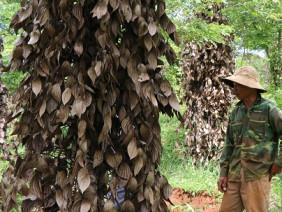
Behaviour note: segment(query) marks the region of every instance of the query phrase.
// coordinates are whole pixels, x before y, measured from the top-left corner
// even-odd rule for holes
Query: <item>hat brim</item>
[[[233,75],[228,77],[222,78],[221,79],[222,81],[228,85],[232,87],[234,87],[233,83],[235,82],[239,84],[243,85],[247,87],[253,88],[258,90],[258,92],[263,93],[267,92],[267,90],[262,87],[259,82],[255,82],[251,81],[250,80],[245,78],[246,77],[236,76]]]

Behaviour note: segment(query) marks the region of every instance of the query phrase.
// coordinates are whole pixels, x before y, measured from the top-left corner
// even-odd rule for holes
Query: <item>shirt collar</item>
[[[259,104],[262,100],[261,94],[258,93],[257,97],[253,105],[255,105]],[[243,105],[243,101],[241,100],[235,105],[238,106],[242,106]]]

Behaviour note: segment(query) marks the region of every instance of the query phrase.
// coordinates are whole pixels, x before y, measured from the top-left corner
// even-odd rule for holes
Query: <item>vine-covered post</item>
[[[184,125],[188,130],[185,136],[188,154],[192,156],[193,162],[205,163],[212,159],[218,158],[217,151],[222,147],[226,130],[228,118],[228,109],[231,103],[232,97],[231,89],[223,84],[220,79],[221,76],[227,76],[232,74],[235,66],[232,56],[232,50],[230,46],[231,37],[225,37],[226,43],[215,43],[207,41],[198,44],[194,41],[186,43],[182,51],[181,66],[183,72],[182,79],[183,83],[182,88],[184,92],[182,102],[186,104],[187,108],[183,115],[184,121]],[[226,24],[226,18],[221,14],[222,4],[215,4],[207,9],[212,15],[201,12],[196,15],[209,23]]]
[[[171,115],[179,109],[178,101],[169,83],[160,73],[162,62],[159,58],[164,55],[168,61],[173,61],[175,57],[174,52],[160,32],[161,28],[178,44],[176,29],[165,13],[165,2],[161,0],[122,0],[67,0],[39,1],[35,0],[27,1],[22,0],[21,7],[12,19],[11,26],[16,32],[22,31],[20,38],[16,41],[9,70],[12,71],[16,69],[28,73],[14,97],[15,108],[8,121],[16,120],[14,132],[25,147],[24,155],[18,157],[6,196],[4,211],[9,211],[12,207],[17,208],[17,193],[22,196],[21,211],[31,212],[33,208],[39,208],[45,211],[116,211],[114,205],[118,188],[125,188],[125,200],[120,206],[120,211],[169,211],[164,201],[169,198],[172,190],[165,177],[160,175],[158,168],[162,149],[158,119],[160,111]],[[107,199],[105,194],[110,194]]]

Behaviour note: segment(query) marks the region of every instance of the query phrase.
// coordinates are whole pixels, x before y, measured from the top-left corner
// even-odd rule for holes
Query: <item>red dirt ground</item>
[[[172,208],[171,212],[178,212],[185,211],[189,211],[187,205],[185,204],[189,204],[195,211],[208,212],[215,212],[219,210],[220,205],[215,199],[215,198],[210,196],[204,191],[194,196],[189,193],[185,192],[184,190],[180,188],[175,188],[177,189],[173,189],[173,193],[170,197],[171,202],[175,205],[173,206],[177,206],[179,207],[174,207],[168,202],[167,201],[167,205]]]

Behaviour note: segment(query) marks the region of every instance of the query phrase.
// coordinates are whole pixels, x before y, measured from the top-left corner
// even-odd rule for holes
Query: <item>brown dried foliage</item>
[[[219,155],[218,151],[223,145],[228,119],[228,109],[231,105],[232,95],[230,88],[222,83],[220,77],[231,75],[234,69],[234,62],[232,58],[232,50],[228,44],[231,38],[226,37],[227,44],[218,43],[204,42],[198,45],[194,42],[186,43],[183,49],[182,54],[181,66],[183,71],[182,82],[182,87],[184,94],[182,101],[188,106],[183,116],[184,122],[184,126],[189,129],[185,136],[185,140],[188,146],[187,150],[189,155],[193,157],[193,163],[205,163],[212,159],[217,159]],[[203,13],[197,15],[209,22],[216,22],[219,24],[225,23],[225,19],[220,12],[222,5],[217,4],[210,8],[214,13],[214,18]]]
[[[177,111],[179,107],[176,97],[168,81],[159,73],[162,62],[158,58],[164,54],[171,63],[175,58],[174,52],[160,33],[159,25],[163,28],[175,42],[179,42],[175,31],[175,27],[165,14],[165,4],[163,0],[122,0],[81,0],[77,1],[71,0],[32,0],[20,2],[22,6],[12,19],[11,25],[17,32],[20,28],[24,31],[16,42],[9,70],[17,69],[29,73],[12,100],[17,104],[8,121],[19,118],[15,125],[13,134],[19,135],[20,141],[26,148],[24,156],[18,156],[16,163],[5,175],[4,187],[9,188],[2,196],[5,200],[4,211],[8,211],[12,208],[17,208],[17,192],[23,196],[21,211],[29,211],[35,208],[40,208],[44,211],[116,211],[113,206],[118,186],[126,188],[125,201],[121,206],[121,211],[169,211],[163,199],[168,199],[171,193],[171,188],[165,177],[161,176],[157,169],[162,151],[160,136],[160,127],[158,121],[159,111],[170,114]],[[105,202],[105,196],[109,191],[113,195]]]
[[[213,15],[212,16],[207,14],[203,12],[197,12],[196,15],[199,18],[206,21],[208,23],[214,23],[223,24],[227,25],[228,23],[225,16],[222,15],[221,11],[224,7],[224,4],[222,3],[216,3],[218,4],[209,5],[206,9],[208,10],[206,11],[212,12]]]

